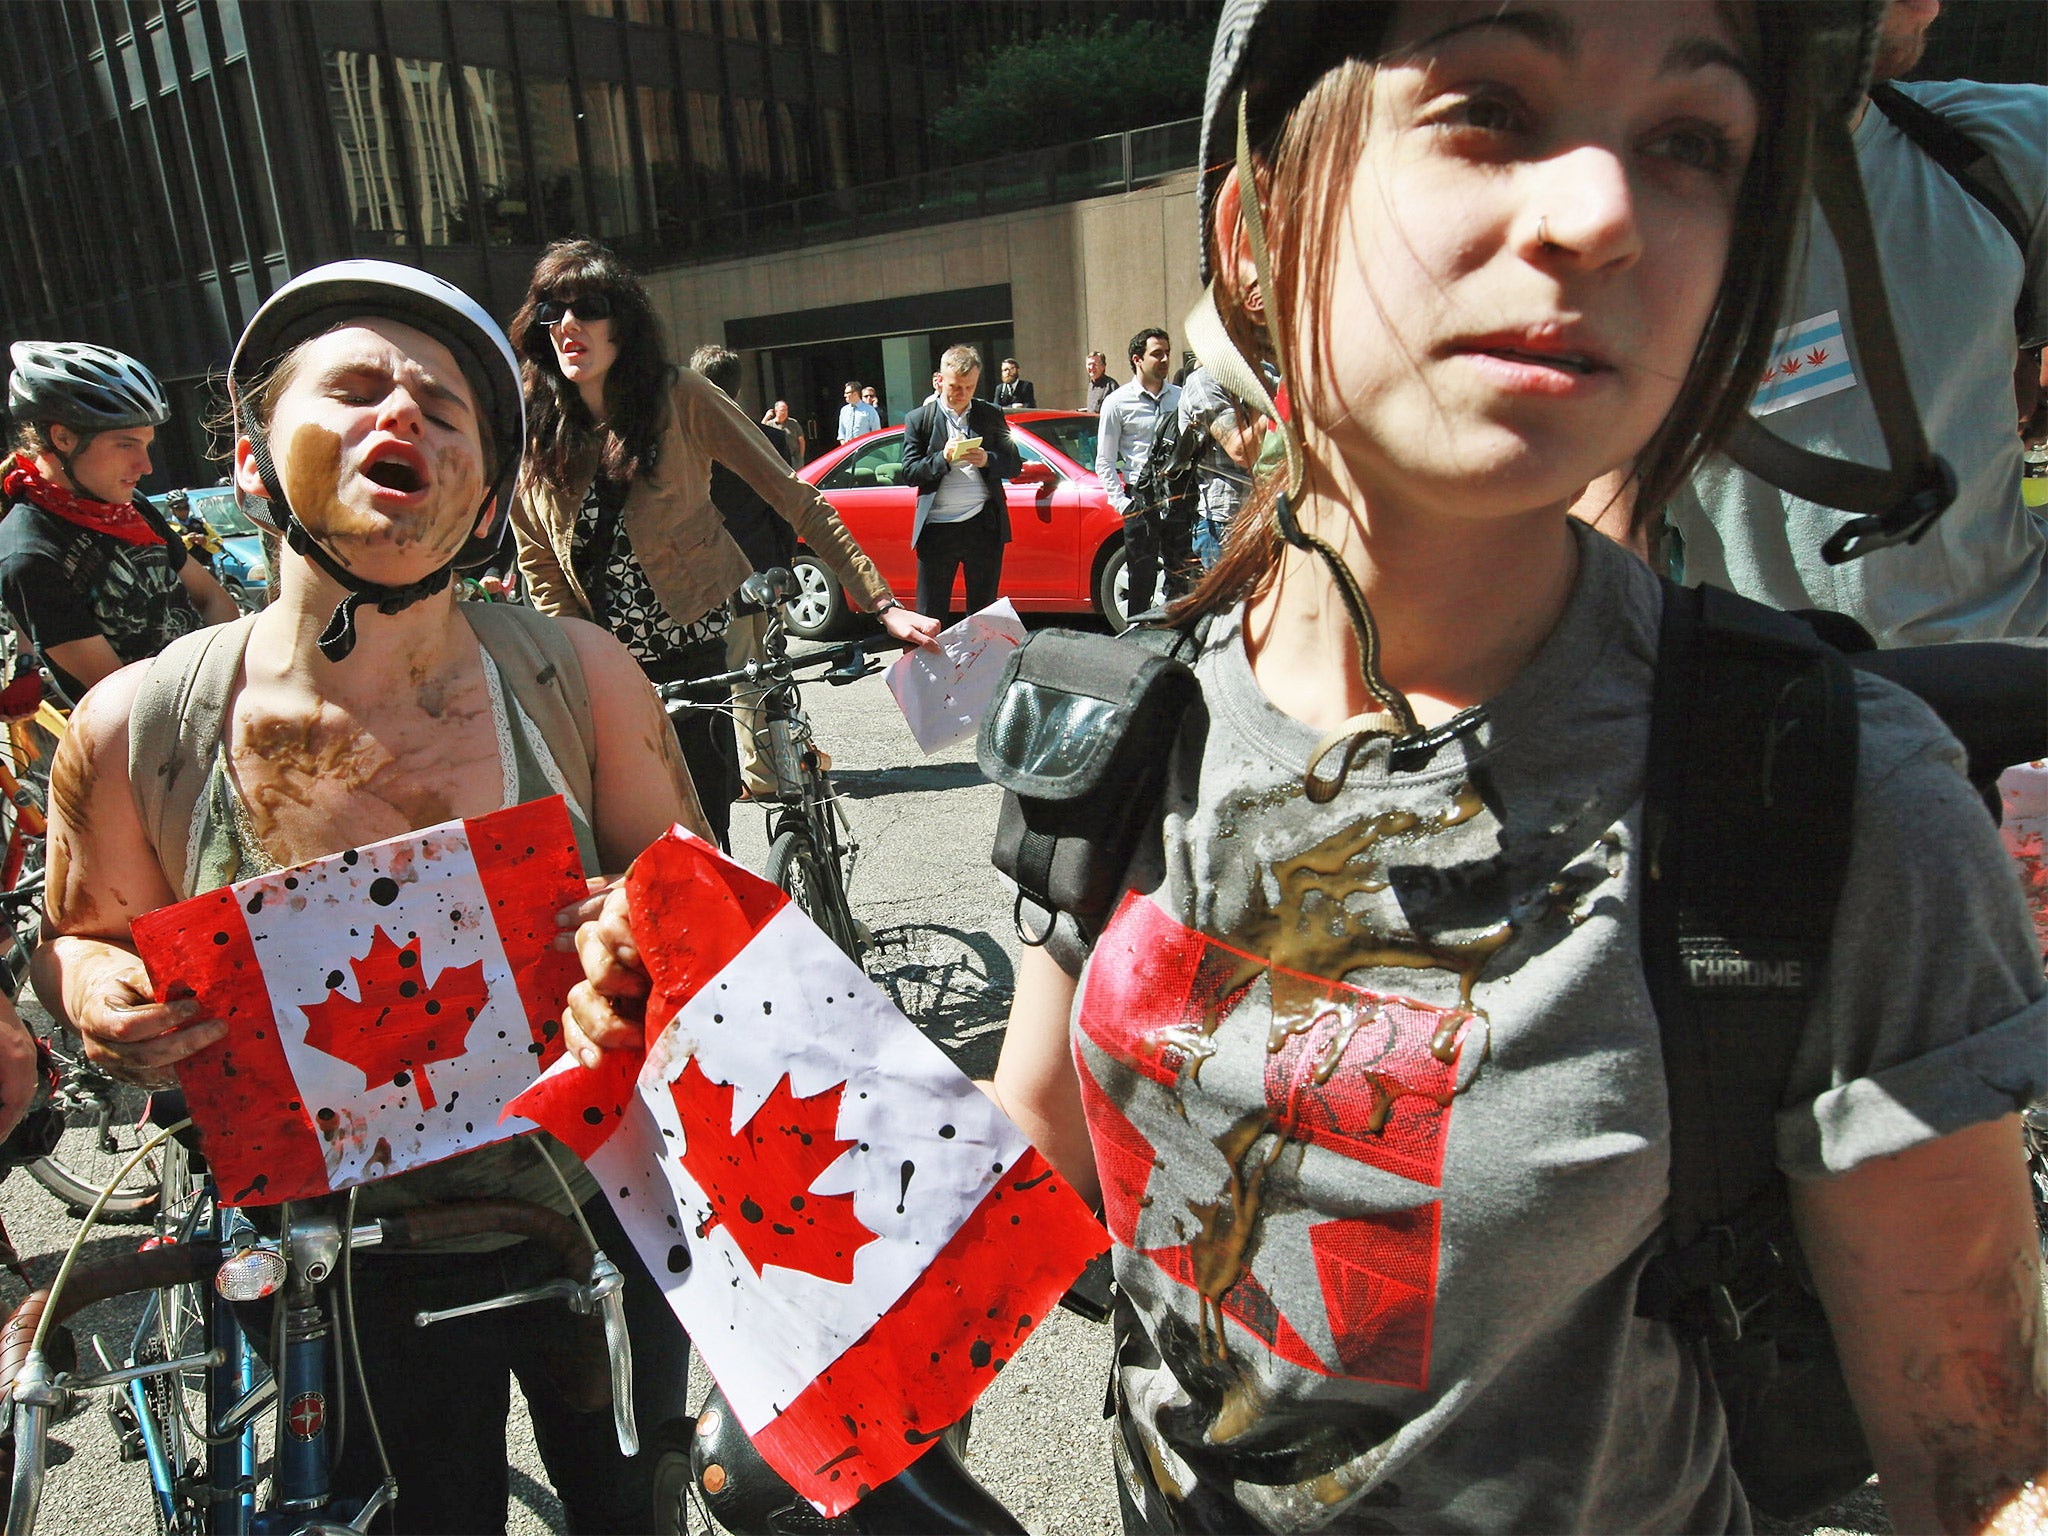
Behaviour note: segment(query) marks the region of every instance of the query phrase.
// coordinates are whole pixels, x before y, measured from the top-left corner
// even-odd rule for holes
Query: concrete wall
[[[1083,355],[1092,348],[1108,355],[1112,377],[1129,377],[1123,349],[1132,333],[1159,324],[1172,334],[1176,355],[1183,347],[1181,321],[1198,296],[1193,172],[1127,194],[714,264],[655,269],[645,279],[680,357],[706,341],[722,341],[727,320],[1004,283],[1011,285],[1016,352],[1023,375],[1035,382],[1041,407],[1077,407],[1084,391]],[[758,369],[746,368],[746,404],[759,411]]]

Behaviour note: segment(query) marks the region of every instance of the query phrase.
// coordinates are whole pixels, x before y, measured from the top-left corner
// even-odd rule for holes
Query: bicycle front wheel
[[[53,1026],[48,1039],[60,1078],[53,1101],[63,1109],[66,1129],[54,1151],[27,1166],[30,1176],[79,1216],[91,1206],[153,1129],[142,1122],[150,1098],[147,1090],[114,1079],[85,1061],[78,1035],[60,1026]],[[164,1153],[161,1147],[131,1169],[107,1201],[101,1220],[115,1222],[146,1222],[158,1211]]]
[[[771,842],[765,872],[766,878],[789,894],[803,912],[858,965],[861,960],[861,946],[836,868],[819,849],[807,828],[794,825],[785,827]]]

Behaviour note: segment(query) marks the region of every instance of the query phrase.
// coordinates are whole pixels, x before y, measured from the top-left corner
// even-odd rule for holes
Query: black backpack
[[[1199,511],[1199,460],[1210,439],[1206,428],[1199,421],[1180,428],[1176,413],[1160,421],[1146,464],[1130,487],[1131,516],[1143,515],[1165,529],[1189,529]]]
[[[1852,659],[1821,640],[1807,622],[1716,589],[1666,587],[1646,786],[1643,958],[1661,1032],[1672,1121],[1667,1247],[1644,1273],[1636,1311],[1668,1322],[1698,1349],[1724,1403],[1734,1466],[1754,1507],[1790,1519],[1832,1503],[1866,1481],[1873,1468],[1823,1313],[1797,1246],[1775,1154],[1775,1118],[1813,994],[1823,978],[1850,841],[1858,745]],[[1155,822],[1173,740],[1198,688],[1190,667],[1200,633],[1140,627],[1119,638],[1047,629],[1014,653],[977,742],[981,770],[1005,790],[992,862],[1018,883],[1019,931],[1028,944],[1046,941],[1051,913],[1066,913],[1090,941],[1108,918],[1140,839]],[[1977,782],[2048,750],[2048,649],[1975,643],[1858,655],[1853,663],[1918,690],[1971,749]],[[1818,615],[1834,635],[1856,645],[1855,627]]]

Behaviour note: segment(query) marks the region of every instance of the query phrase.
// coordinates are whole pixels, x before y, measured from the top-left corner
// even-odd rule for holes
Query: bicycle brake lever
[[[845,659],[822,674],[823,679],[829,686],[842,687],[861,680],[880,668],[870,652],[856,648]]]
[[[633,1366],[631,1344],[625,1317],[622,1274],[601,1249],[593,1254],[591,1279],[570,1301],[571,1308],[580,1313],[600,1312],[603,1319],[610,1370],[615,1430],[621,1454],[630,1458],[638,1453],[639,1443],[633,1397]]]
[[[441,1322],[494,1310],[509,1308],[541,1300],[560,1299],[575,1306],[584,1289],[575,1282],[563,1279],[471,1303],[438,1310],[421,1310],[414,1315],[414,1326],[422,1328]]]
[[[12,1397],[15,1460],[4,1529],[6,1536],[28,1536],[33,1529],[43,1488],[46,1465],[48,1424],[67,1407],[68,1393],[54,1381],[47,1361],[40,1350],[31,1350],[17,1377]]]

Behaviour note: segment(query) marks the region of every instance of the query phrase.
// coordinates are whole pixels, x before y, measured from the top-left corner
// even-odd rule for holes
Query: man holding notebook
[[[948,613],[956,574],[965,571],[966,612],[976,612],[998,599],[1004,548],[1011,536],[1003,482],[1021,472],[1021,460],[1003,413],[989,401],[975,398],[982,359],[972,346],[955,345],[941,356],[936,395],[905,417],[902,476],[919,492],[911,539],[918,558],[917,611],[944,618]]]

